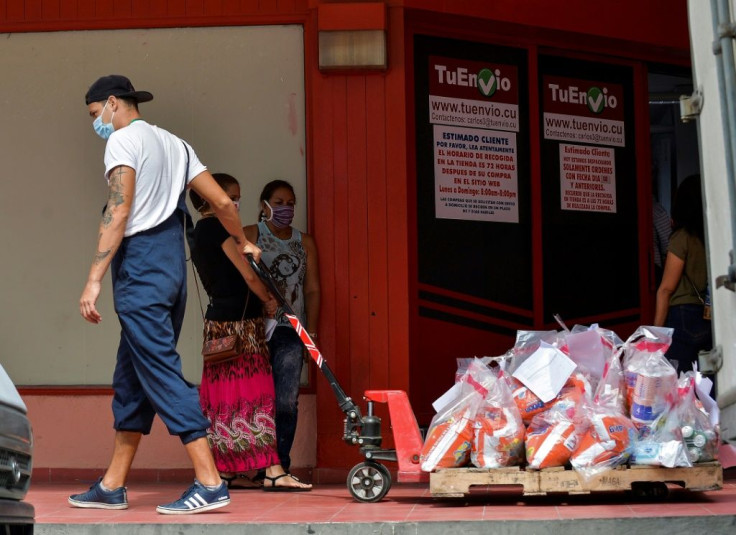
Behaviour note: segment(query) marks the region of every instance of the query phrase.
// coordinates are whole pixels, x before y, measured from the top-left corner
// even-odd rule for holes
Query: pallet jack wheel
[[[391,486],[391,476],[389,471],[386,467],[379,463],[371,461],[365,461],[354,466],[348,474],[347,483],[348,490],[357,501],[366,502],[376,502],[381,500],[387,493]]]
[[[648,500],[654,500],[666,498],[670,492],[665,482],[635,482],[631,484],[632,494],[637,498]]]

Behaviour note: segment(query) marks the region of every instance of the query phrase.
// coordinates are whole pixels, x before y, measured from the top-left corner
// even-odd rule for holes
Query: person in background
[[[113,380],[113,408],[115,437],[112,459],[104,475],[85,492],[70,496],[67,502],[74,507],[104,509],[128,509],[128,502],[125,484],[142,436],[150,433],[154,417],[157,413],[171,434],[179,437],[193,463],[195,482],[177,501],[156,507],[161,514],[191,514],[219,508],[230,503],[228,488],[219,476],[207,442],[208,421],[202,413],[196,387],[184,378],[176,347],[184,317],[186,300],[185,222],[188,216],[184,192],[189,186],[207,201],[223,226],[232,237],[236,254],[260,256],[260,250],[245,238],[235,206],[197,157],[191,146],[172,134],[143,120],[137,104],[154,99],[152,93],[135,90],[129,79],[121,75],[108,75],[98,79],[89,88],[84,100],[96,134],[107,141],[104,160],[109,195],[99,228],[97,248],[79,303],[81,316],[96,325],[103,319],[96,308],[104,274],[111,268],[115,309],[122,327]]]
[[[262,249],[264,261],[281,294],[292,308],[313,340],[317,340],[320,299],[319,270],[316,244],[313,237],[291,226],[293,220],[296,201],[293,187],[285,180],[274,180],[265,185],[260,196],[260,223],[245,227],[245,234]],[[299,385],[304,355],[303,346],[296,332],[280,309],[276,317],[278,322],[269,341],[276,396],[276,431],[278,443],[277,449],[281,465],[288,471],[291,464],[290,453],[297,425]]]
[[[661,282],[664,268],[664,263],[667,253],[670,236],[672,232],[672,221],[669,215],[665,209],[658,201],[654,200],[653,203],[653,257],[655,277],[655,287],[658,287]]]
[[[204,414],[211,422],[208,432],[208,439],[217,468],[230,489],[262,487],[266,491],[307,491],[312,488],[286,473],[280,464],[276,449],[276,433],[274,421],[274,386],[264,330],[263,311],[272,317],[277,310],[277,302],[238,251],[236,243],[216,217],[213,208],[195,191],[190,191],[190,200],[202,217],[197,223],[193,235],[192,259],[209,298],[204,324],[204,339],[210,340],[236,334],[242,342],[243,354],[223,362],[204,363],[200,393],[200,401]],[[229,174],[217,173],[212,175],[235,205],[239,206],[241,192],[239,182]],[[257,482],[249,477],[249,472],[265,468],[265,481]]]
[[[711,350],[712,344],[711,322],[704,318],[704,304],[708,281],[707,265],[705,248],[703,211],[700,176],[692,175],[683,180],[677,191],[673,208],[674,231],[669,242],[662,281],[657,292],[654,325],[674,328],[672,343],[666,355],[669,360],[677,363],[678,371],[685,372],[693,369],[693,363],[697,361],[699,350]]]

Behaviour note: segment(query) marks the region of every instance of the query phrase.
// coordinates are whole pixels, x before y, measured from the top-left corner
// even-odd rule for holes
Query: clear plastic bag
[[[529,425],[535,416],[544,412],[556,406],[566,410],[573,408],[578,402],[583,394],[589,387],[587,379],[581,374],[577,373],[573,373],[568,379],[563,387],[555,398],[546,403],[542,402],[534,393],[534,392],[515,378],[508,376],[507,381],[511,390],[512,399],[518,410],[525,425]]]
[[[638,433],[633,423],[624,412],[624,378],[620,360],[621,349],[610,356],[604,367],[604,373],[591,402],[583,404],[578,416],[579,428],[582,436],[571,458],[571,465],[580,474],[584,480],[589,481],[602,472],[627,462],[632,452]]]
[[[626,410],[631,411],[638,374],[652,354],[657,353],[662,358],[671,344],[673,331],[671,328],[648,326],[640,326],[627,340],[624,344],[623,365],[626,388]],[[656,418],[655,414],[652,419]]]
[[[525,449],[528,469],[540,469],[559,466],[565,466],[570,460],[572,453],[576,448],[580,437],[573,418],[568,410],[553,407],[549,410],[535,416],[527,429],[525,440]]]
[[[683,438],[682,429],[683,414],[684,406],[680,404],[674,404],[662,412],[650,426],[638,427],[639,431],[638,439],[635,443],[630,460],[631,464],[669,467],[692,467],[686,444]]]
[[[488,367],[478,359],[474,359],[470,364],[458,383],[454,385],[446,395],[450,398],[432,419],[420,457],[421,469],[430,472],[438,468],[453,468],[468,465],[474,436],[474,424],[476,415],[496,377]]]
[[[455,378],[456,383],[460,381],[467,371],[470,364],[475,360],[479,360],[490,367],[493,362],[499,363],[504,357],[495,357],[485,356],[480,358],[476,357],[464,358],[457,358],[456,361],[457,366]]]
[[[624,342],[612,331],[601,328],[596,323],[588,327],[576,324],[571,331],[565,335],[567,353],[577,366],[576,371],[586,376],[591,385],[595,388],[603,375],[605,366],[611,356]]]
[[[524,461],[524,445],[525,429],[522,419],[516,406],[513,401],[507,382],[501,376],[494,381],[478,411],[475,418],[473,447],[471,451],[471,463],[475,466],[481,468],[495,468],[518,465]]]
[[[717,425],[712,424],[707,413],[696,396],[695,382],[696,378],[696,372],[688,372],[681,375],[678,382],[680,426],[682,436],[687,448],[689,460],[693,463],[717,461],[720,441]]]

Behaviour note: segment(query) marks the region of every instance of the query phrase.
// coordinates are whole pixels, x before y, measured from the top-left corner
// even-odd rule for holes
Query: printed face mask
[[[93,127],[98,136],[106,140],[109,138],[114,131],[114,128],[112,122],[115,111],[112,115],[109,123],[103,123],[102,118],[107,105],[109,101],[108,101],[103,108],[102,112],[95,119],[93,123]]]
[[[264,201],[271,211],[271,217],[266,220],[271,222],[278,228],[285,228],[290,226],[293,220],[294,214],[294,205],[281,205],[273,207],[266,201]]]

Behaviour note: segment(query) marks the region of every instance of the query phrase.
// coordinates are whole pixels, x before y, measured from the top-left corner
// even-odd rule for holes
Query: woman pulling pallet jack
[[[392,482],[390,471],[377,461],[398,462],[398,481],[403,482],[428,482],[428,475],[420,470],[419,457],[423,443],[419,428],[405,392],[397,390],[366,390],[364,397],[367,402],[367,413],[364,417],[359,408],[350,397],[346,395],[309,333],[303,327],[290,305],[280,293],[267,267],[262,261],[257,262],[248,254],[248,260],[252,268],[276,299],[307,350],[310,356],[329,383],[345,416],[343,439],[347,444],[360,446],[360,453],[367,459],[353,467],[348,474],[347,485],[349,491],[356,500],[364,502],[376,502],[381,500],[389,490]],[[387,403],[394,433],[395,449],[381,449],[381,419],[373,414],[373,402]]]

